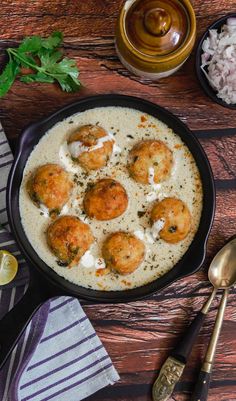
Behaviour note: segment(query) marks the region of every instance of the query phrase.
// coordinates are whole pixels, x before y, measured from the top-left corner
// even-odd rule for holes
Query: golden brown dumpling
[[[122,275],[126,275],[131,273],[135,271],[139,266],[144,259],[145,251],[145,247],[142,241],[132,234],[124,232],[117,232],[110,235],[105,241],[102,248],[102,254],[105,261],[107,267],[117,272]]]
[[[172,243],[176,243],[186,238],[190,231],[191,227],[191,215],[189,210],[187,206],[184,202],[179,199],[173,198],[166,198],[161,201],[156,203],[153,208],[151,214],[151,219],[153,223],[154,223],[160,220],[164,221],[164,225],[160,232],[160,238],[167,242]]]
[[[50,212],[54,212],[57,214],[59,214],[62,207],[68,202],[71,192],[73,185],[69,175],[60,165],[54,164],[45,164],[45,165],[38,167],[29,180],[27,186],[28,191],[30,196],[34,203],[35,203],[39,206],[42,204],[48,208]]]
[[[109,137],[107,132],[103,128],[96,125],[85,125],[80,127],[74,132],[70,136],[68,140],[68,147],[72,157],[74,161],[78,162],[82,168],[88,171],[100,169],[106,165],[112,153],[114,141]]]
[[[50,248],[55,255],[61,262],[66,264],[70,267],[78,263],[81,258],[85,252],[89,249],[94,240],[93,235],[89,226],[81,221],[75,216],[62,216],[55,220],[48,228],[47,233],[47,242]]]
[[[98,220],[110,220],[115,218],[123,214],[127,208],[128,202],[128,197],[126,191],[122,185],[118,182],[112,179],[108,178],[99,181],[92,185],[87,191],[84,200],[84,209],[86,213],[90,218],[94,218]]]
[[[171,170],[173,162],[172,152],[162,141],[154,140],[146,140],[148,141],[143,141],[134,146],[130,153],[131,162],[129,165],[129,170],[132,178],[138,182],[144,184],[153,184],[161,182],[165,180],[169,177]]]

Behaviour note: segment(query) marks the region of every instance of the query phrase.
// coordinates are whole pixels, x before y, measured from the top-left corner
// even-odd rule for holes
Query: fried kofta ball
[[[114,141],[109,137],[107,132],[102,128],[98,126],[94,125],[84,125],[79,128],[74,132],[70,136],[68,140],[68,147],[71,154],[73,160],[79,163],[81,167],[87,171],[100,169],[106,165],[112,153]]]
[[[128,197],[126,191],[122,185],[118,182],[112,179],[108,178],[106,179],[102,179],[97,182],[89,187],[84,198],[84,209],[86,213],[90,218],[94,218],[98,220],[110,220],[122,215],[125,211],[128,205]]]
[[[132,178],[138,182],[144,184],[152,184],[159,183],[165,180],[169,177],[173,163],[173,158],[171,150],[161,141],[157,140],[146,140],[148,141],[143,141],[135,145],[132,149],[130,153],[131,161],[129,165],[129,171]]]
[[[83,255],[90,247],[94,240],[93,235],[89,226],[74,216],[65,215],[60,217],[56,220],[48,227],[47,232],[47,243],[51,250],[54,254],[59,260],[61,262],[71,267],[77,264]]]
[[[165,241],[169,243],[176,243],[186,238],[190,231],[191,227],[191,215],[189,210],[187,206],[184,202],[179,199],[173,198],[166,198],[161,201],[156,203],[153,208],[151,212],[151,219],[153,223],[161,220],[165,223],[159,234],[161,238]]]
[[[45,165],[38,167],[34,173],[30,178],[27,184],[27,188],[30,196],[34,203],[38,205],[42,204],[46,206],[51,213],[59,214],[61,209],[68,201],[72,191],[73,184],[68,173],[60,166],[56,164],[45,164]]]
[[[131,273],[135,271],[139,266],[143,260],[145,255],[145,247],[142,241],[134,235],[130,233],[122,232],[117,232],[110,235],[105,241],[102,248],[102,254],[108,268],[114,270],[121,275],[126,275]]]

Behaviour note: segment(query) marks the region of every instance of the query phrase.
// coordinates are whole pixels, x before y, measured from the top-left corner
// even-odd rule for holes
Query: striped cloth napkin
[[[119,380],[119,376],[112,363],[107,353],[80,305],[77,299],[70,297],[58,297],[45,302],[34,316],[0,373],[0,401],[80,401],[102,388]],[[1,226],[0,233],[0,249],[5,249],[11,252],[18,258],[19,268],[16,278],[8,285],[0,287],[0,318],[16,304],[27,289],[28,271],[26,263],[22,257],[12,236],[8,225],[5,200],[7,179],[13,158],[8,142],[0,124],[0,222]]]

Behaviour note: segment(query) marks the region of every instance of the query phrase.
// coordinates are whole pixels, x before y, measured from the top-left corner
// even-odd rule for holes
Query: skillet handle
[[[34,273],[31,277],[29,286],[26,292],[20,301],[1,319],[0,324],[0,369],[1,369],[23,333],[27,325],[33,316],[42,304],[50,298],[54,296],[60,294],[55,294],[55,288],[52,292],[53,287],[49,287],[48,283],[34,272]]]

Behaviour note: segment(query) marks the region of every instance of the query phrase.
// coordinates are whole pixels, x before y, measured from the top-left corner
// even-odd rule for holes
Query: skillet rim
[[[147,297],[166,287],[172,283],[182,278],[192,274],[199,270],[205,258],[206,250],[206,244],[213,222],[215,211],[215,188],[212,170],[206,154],[198,140],[190,129],[176,116],[164,108],[149,101],[137,97],[118,94],[102,94],[100,95],[86,97],[67,105],[45,118],[26,127],[19,138],[13,163],[8,179],[7,190],[7,210],[10,226],[19,247],[26,258],[30,265],[34,265],[46,280],[54,286],[61,289],[64,293],[76,296],[91,301],[106,303],[114,303],[139,300]],[[23,227],[20,221],[19,204],[19,191],[24,168],[26,162],[33,149],[31,149],[22,168],[21,164],[24,153],[24,146],[29,146],[32,135],[34,147],[39,140],[51,126],[77,112],[81,112],[88,109],[107,106],[115,106],[135,108],[136,109],[154,116],[164,122],[180,136],[192,153],[199,169],[203,188],[203,206],[202,213],[198,230],[189,248],[177,264],[166,274],[150,283],[143,286],[132,289],[121,291],[101,291],[89,289],[72,283],[57,274],[42,261],[33,249],[24,232]],[[20,173],[20,183],[18,177],[18,186],[14,184]],[[40,132],[36,139],[35,132]],[[49,127],[45,128],[49,122]]]

